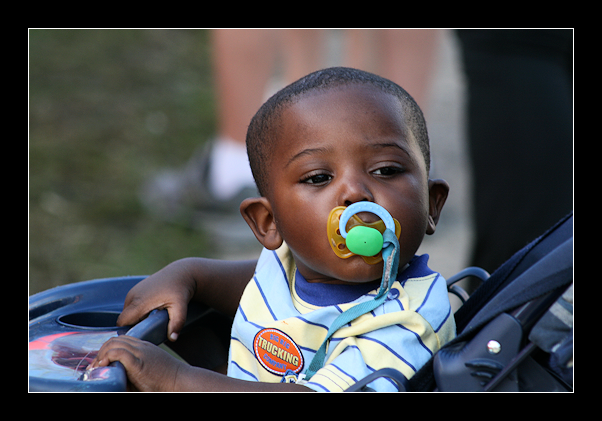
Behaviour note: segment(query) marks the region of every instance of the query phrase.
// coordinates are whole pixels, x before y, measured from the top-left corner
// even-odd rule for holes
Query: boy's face
[[[401,106],[397,98],[370,87],[351,85],[305,96],[282,112],[277,144],[270,163],[270,190],[268,197],[277,230],[292,251],[299,271],[309,282],[368,282],[382,277],[382,263],[370,266],[358,255],[344,260],[336,256],[330,247],[327,235],[327,217],[335,206],[346,206],[359,201],[371,201],[383,206],[401,224],[400,247],[400,267],[404,266],[413,257],[425,234],[434,232],[439,213],[447,195],[447,185],[444,181],[429,182],[424,159],[417,143],[403,122]],[[369,213],[357,215],[368,223],[378,218]]]

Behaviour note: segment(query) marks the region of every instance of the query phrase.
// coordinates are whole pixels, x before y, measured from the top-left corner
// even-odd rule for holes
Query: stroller
[[[349,391],[365,390],[370,382],[381,376],[388,377],[396,382],[400,391],[476,392],[481,391],[514,392],[568,392],[573,390],[573,338],[572,315],[573,261],[573,216],[571,212],[543,235],[527,245],[501,266],[489,277],[487,273],[477,268],[469,268],[447,280],[449,291],[456,294],[465,302],[455,314],[458,336],[444,346],[409,380],[393,370],[386,369],[381,373],[376,372],[352,386]],[[476,276],[484,282],[470,297],[453,284],[468,276]]]
[[[446,392],[493,391],[506,392],[529,391],[573,391],[573,371],[572,287],[573,279],[573,217],[571,213],[540,237],[518,252],[491,275],[478,268],[469,268],[448,279],[448,289],[464,302],[455,315],[458,336],[442,348],[409,380],[395,369],[378,370],[350,387],[347,391],[370,391],[370,383],[381,376],[396,382],[399,391],[437,391]],[[118,363],[89,372],[85,370],[104,341],[119,334],[131,335],[167,348],[192,365],[216,370],[227,363],[231,319],[199,304],[189,305],[186,324],[176,343],[166,342],[167,311],[154,311],[135,327],[116,327],[116,321],[128,291],[145,277],[125,277],[94,280],[58,287],[31,296],[29,303],[29,391],[125,391],[127,381],[123,367]],[[484,283],[469,297],[456,283],[469,276],[480,278]]]

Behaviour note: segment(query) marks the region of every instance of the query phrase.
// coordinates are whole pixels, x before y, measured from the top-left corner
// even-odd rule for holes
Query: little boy
[[[330,68],[313,73],[279,91],[262,106],[250,123],[247,135],[247,151],[260,196],[242,202],[240,211],[264,249],[258,261],[228,262],[197,258],[182,259],[171,264],[134,287],[128,295],[118,324],[134,324],[155,308],[167,308],[170,318],[168,329],[170,340],[175,340],[185,321],[186,306],[193,298],[234,317],[227,376],[187,365],[151,345],[122,335],[104,344],[92,366],[104,366],[117,359],[123,363],[133,388],[143,390],[270,391],[342,391],[379,368],[394,367],[409,378],[446,342],[455,335],[455,327],[444,279],[427,267],[428,256],[414,256],[425,234],[433,234],[449,190],[446,181],[428,179],[430,158],[427,129],[421,111],[413,99],[398,85],[372,74],[348,68]],[[340,328],[329,339],[324,362],[308,379],[303,377],[335,318],[353,305],[373,299],[380,286],[383,264],[368,264],[360,255],[342,259],[332,251],[326,232],[329,211],[338,206],[347,206],[360,201],[374,202],[385,208],[400,224],[398,276],[383,304]],[[391,381],[382,378],[369,385],[376,391],[396,391]],[[367,224],[379,219],[368,212],[357,215]]]

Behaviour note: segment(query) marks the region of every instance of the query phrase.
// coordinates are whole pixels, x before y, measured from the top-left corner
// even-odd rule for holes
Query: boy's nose
[[[375,202],[374,197],[368,186],[361,180],[357,179],[358,180],[347,180],[342,183],[340,195],[338,205],[348,206],[352,204],[357,202],[364,201]]]

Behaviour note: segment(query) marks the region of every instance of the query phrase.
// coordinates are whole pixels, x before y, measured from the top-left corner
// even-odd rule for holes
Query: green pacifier
[[[347,236],[346,241],[347,248],[354,253],[361,256],[374,256],[382,250],[383,246],[383,236],[378,230],[364,226],[358,226],[350,231]]]
[[[381,250],[389,244],[383,241],[383,233],[389,228],[398,238],[401,231],[400,224],[381,206],[371,202],[357,202],[346,208],[342,206],[336,207],[330,212],[327,230],[330,245],[337,256],[344,258],[348,258],[354,255],[359,255],[369,264],[375,264],[382,261]],[[382,219],[375,222],[365,222],[355,215],[362,212],[370,212]]]

